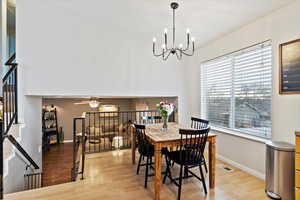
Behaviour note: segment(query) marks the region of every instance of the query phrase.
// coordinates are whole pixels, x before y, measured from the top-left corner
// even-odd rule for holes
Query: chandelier
[[[188,28],[186,31],[187,43],[185,47],[183,47],[183,44],[179,44],[177,47],[175,44],[175,10],[178,8],[179,4],[175,2],[173,2],[171,3],[171,7],[173,10],[173,19],[172,38],[172,44],[170,48],[168,45],[168,38],[167,33],[168,31],[166,27],[164,30],[164,42],[161,46],[161,51],[160,53],[156,53],[155,47],[156,45],[156,39],[154,36],[153,41],[153,55],[157,57],[162,57],[163,60],[167,60],[170,55],[171,54],[176,55],[176,56],[180,61],[182,57],[182,55],[191,56],[194,54],[194,46],[195,38],[193,37],[190,38],[190,31]],[[190,50],[190,39],[192,43],[192,50]]]

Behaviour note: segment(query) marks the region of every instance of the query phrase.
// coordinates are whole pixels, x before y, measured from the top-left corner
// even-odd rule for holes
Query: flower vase
[[[162,130],[166,131],[168,127],[168,123],[167,125],[169,116],[165,116],[161,118],[163,119],[163,125]]]

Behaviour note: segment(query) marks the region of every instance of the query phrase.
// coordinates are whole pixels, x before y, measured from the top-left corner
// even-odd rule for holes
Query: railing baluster
[[[99,152],[101,148],[101,140],[102,134],[101,136],[102,133],[101,128],[102,130],[101,123],[101,119],[100,114],[102,114],[98,112],[98,120],[99,134],[99,139],[98,150],[97,148],[98,152]]]
[[[108,130],[108,134],[112,134],[110,133],[111,129],[111,114],[109,111],[109,123]],[[110,148],[112,151],[112,141],[109,141],[110,142],[109,146],[110,144]],[[108,135],[109,139],[110,140],[110,135]]]
[[[91,136],[91,129],[92,131],[91,127],[91,125],[90,121],[91,123],[90,117],[90,113],[88,113],[88,148],[90,153],[91,151],[91,146],[90,142]]]
[[[119,117],[120,117],[118,112],[114,112],[114,115],[118,117],[116,118],[115,116],[115,119],[117,123],[117,128],[116,126],[117,130],[116,131],[118,135],[119,138],[120,136],[121,135],[122,135],[122,139],[123,141],[124,137],[121,131],[121,133],[120,132],[120,122]],[[120,146],[119,140],[120,140],[118,137],[118,148],[122,148]]]
[[[12,119],[12,113],[13,115],[12,111],[13,113],[12,106],[13,102],[12,101],[12,95],[11,97],[12,93],[11,89],[12,81],[12,76],[10,76],[9,79],[9,90],[8,88],[9,94],[8,92],[9,96],[9,113],[10,113],[9,117],[9,121],[13,120]]]
[[[4,129],[4,134],[6,134],[6,132],[8,125],[8,118],[7,120],[8,116],[8,104],[7,89],[7,82],[6,80],[3,88],[3,92],[4,92],[3,98],[5,98],[4,101],[5,104],[4,109],[4,120],[5,124]]]
[[[103,131],[104,145],[104,149],[106,149],[106,139],[105,135],[106,133],[105,134],[106,129],[105,131],[106,127],[106,122],[107,124],[106,119],[106,112],[104,112],[104,117],[103,118],[104,122]]]
[[[94,131],[94,152],[96,152],[96,145],[98,141],[97,142],[96,129],[96,123],[95,119],[96,121],[95,113],[94,111],[93,115],[94,119],[94,125],[93,123]]]

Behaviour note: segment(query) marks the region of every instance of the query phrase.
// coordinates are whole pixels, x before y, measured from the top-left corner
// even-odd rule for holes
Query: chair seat
[[[197,159],[195,154],[188,154],[187,151],[183,150],[184,151],[176,151],[168,152],[167,154],[170,160],[171,160],[180,165],[194,166],[197,165],[204,164],[204,160],[203,157],[198,158]],[[187,155],[190,155],[188,158]]]
[[[146,156],[154,156],[155,148],[154,150],[154,145],[150,144],[145,144],[143,145],[138,147],[138,151],[141,155]],[[165,147],[161,149],[163,155],[169,154],[167,153],[169,152],[168,149]]]
[[[146,156],[154,156],[154,146],[151,144],[142,144],[144,145],[140,145],[138,148],[138,151],[141,155]]]

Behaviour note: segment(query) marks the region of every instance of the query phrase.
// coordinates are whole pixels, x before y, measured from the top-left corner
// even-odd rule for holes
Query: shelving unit
[[[58,144],[59,142],[59,136],[57,120],[57,112],[56,108],[52,106],[51,109],[43,108],[42,120],[43,136],[43,145],[44,149],[46,147],[48,148],[50,144]],[[54,140],[52,139],[54,135],[57,138]]]

